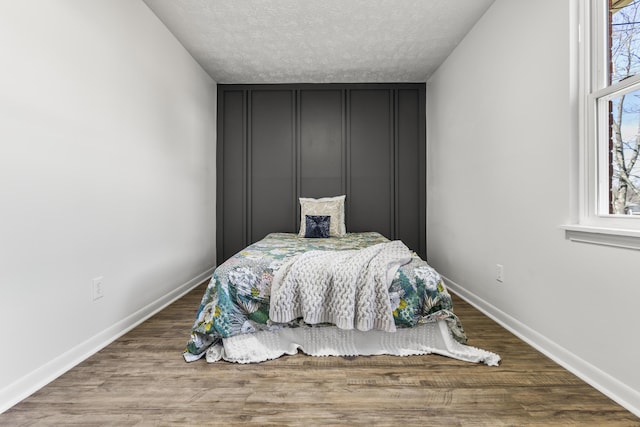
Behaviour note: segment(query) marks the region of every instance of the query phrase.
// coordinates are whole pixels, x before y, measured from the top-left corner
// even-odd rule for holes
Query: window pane
[[[609,103],[610,119],[609,146],[609,214],[640,214],[640,165],[639,161],[640,139],[640,89],[612,98]]]
[[[609,83],[616,83],[640,72],[640,0],[611,0],[611,7],[609,15],[610,41],[610,76]]]

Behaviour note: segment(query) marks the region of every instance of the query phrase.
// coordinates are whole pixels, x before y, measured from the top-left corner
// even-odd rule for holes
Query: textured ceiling
[[[143,0],[147,4],[213,79],[220,83],[296,83],[425,82],[495,0],[326,0]]]

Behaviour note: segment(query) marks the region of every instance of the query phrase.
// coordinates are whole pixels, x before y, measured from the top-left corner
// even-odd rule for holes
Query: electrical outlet
[[[95,301],[103,297],[104,295],[104,278],[101,276],[93,279],[92,283],[93,285],[93,300]]]
[[[504,282],[504,269],[503,265],[499,264],[497,264],[496,267],[496,280],[501,283]]]

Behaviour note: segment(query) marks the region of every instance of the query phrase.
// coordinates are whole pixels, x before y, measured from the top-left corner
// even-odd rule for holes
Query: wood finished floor
[[[226,363],[208,364],[202,360],[187,365],[181,356],[197,306],[204,291],[203,285],[0,416],[1,426],[136,425],[351,425],[524,426],[529,425],[640,426],[640,419],[527,345],[465,302],[455,297],[455,310],[463,322],[471,345],[499,353],[504,359],[499,367],[472,364],[434,355],[405,357],[380,356],[349,358],[316,358],[300,354],[259,364],[241,365]]]

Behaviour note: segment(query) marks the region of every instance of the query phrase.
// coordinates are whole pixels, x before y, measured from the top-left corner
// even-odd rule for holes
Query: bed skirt
[[[437,354],[464,361],[477,363],[482,362],[490,366],[498,366],[501,356],[491,352],[462,344],[453,339],[445,321],[440,320],[434,323],[422,324],[412,328],[398,328],[397,332],[345,330],[330,326],[286,328],[273,331],[261,331],[250,334],[242,334],[223,339],[223,345],[214,345],[206,351],[206,360],[211,363],[221,360],[238,363],[255,363],[275,359],[286,354],[293,355],[299,351],[312,356],[394,355],[399,356]]]

